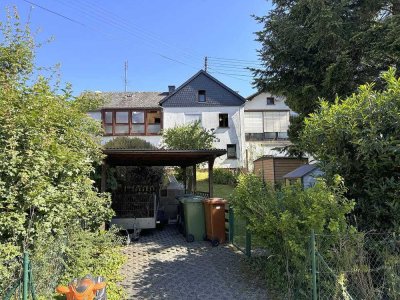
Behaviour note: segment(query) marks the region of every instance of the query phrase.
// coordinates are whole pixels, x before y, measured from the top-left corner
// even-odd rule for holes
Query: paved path
[[[126,247],[125,252],[128,257],[128,261],[123,270],[126,278],[123,284],[129,295],[129,299],[263,299],[267,299],[266,291],[260,282],[242,272],[242,255],[235,251],[227,245],[212,248],[209,242],[199,242],[187,243],[174,227],[168,227],[161,231],[156,230],[141,237],[139,241]]]

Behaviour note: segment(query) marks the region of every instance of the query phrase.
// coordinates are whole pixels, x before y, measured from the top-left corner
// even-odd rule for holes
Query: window
[[[156,134],[160,133],[161,129],[161,112],[159,111],[150,111],[146,113],[147,127],[147,132],[151,134]]]
[[[185,114],[185,123],[187,124],[197,122],[199,121],[201,125],[201,114]]]
[[[116,111],[115,114],[115,127],[114,134],[118,134],[116,135],[123,134],[129,134],[129,112],[127,111]]]
[[[236,154],[236,144],[228,144],[227,147],[227,157],[228,159],[232,158],[236,158],[237,157]]]
[[[290,111],[261,111],[259,112],[245,112],[245,140],[248,141],[276,140],[277,139],[288,139],[287,132],[289,124]]]
[[[105,111],[104,114],[104,126],[105,134],[111,135],[112,133],[113,135],[113,112],[111,111]]]
[[[162,114],[160,110],[112,110],[108,111],[103,111],[102,117],[103,121],[104,130],[106,135],[156,135],[160,134],[161,128],[162,118]]]
[[[224,128],[230,127],[228,125],[228,114],[219,114],[219,127]]]
[[[202,103],[206,102],[206,91],[204,90],[199,90],[198,93],[198,102],[204,102]]]
[[[267,105],[274,105],[275,103],[275,98],[273,97],[267,97]]]
[[[131,113],[132,118],[131,133],[134,134],[144,134],[145,132],[145,112],[143,111],[132,111],[132,115]]]

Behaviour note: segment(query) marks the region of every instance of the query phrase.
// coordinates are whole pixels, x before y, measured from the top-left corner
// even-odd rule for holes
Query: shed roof
[[[305,164],[290,172],[283,176],[283,178],[288,179],[301,178],[308,174],[318,168],[317,167],[315,164]]]
[[[98,110],[103,109],[134,108],[149,109],[153,109],[160,108],[159,102],[167,96],[169,92],[102,92],[98,93],[105,99],[104,105],[98,108]]]
[[[111,148],[103,150],[103,153],[107,155],[105,162],[110,165],[129,166],[180,166],[185,167],[215,159],[217,157],[226,154],[226,149],[206,149],[186,150],[148,149],[127,149]]]

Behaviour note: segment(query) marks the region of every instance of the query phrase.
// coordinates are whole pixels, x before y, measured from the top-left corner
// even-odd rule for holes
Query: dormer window
[[[267,97],[267,105],[274,105],[275,103],[275,98],[273,97]]]
[[[205,101],[206,103],[206,91],[204,90],[199,90],[198,93],[198,102],[204,103]]]

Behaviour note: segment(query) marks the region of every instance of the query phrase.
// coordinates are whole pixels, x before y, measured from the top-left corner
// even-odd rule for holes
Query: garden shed
[[[295,183],[299,182],[303,187],[303,188],[307,188],[311,187],[315,184],[316,180],[317,177],[321,177],[324,173],[314,164],[305,164],[292,171],[282,177],[285,179],[285,183],[289,185]]]
[[[284,183],[284,178],[283,176],[299,167],[308,163],[308,159],[306,158],[279,157],[272,156],[263,156],[254,161],[254,173],[262,178],[267,183],[275,185]]]
[[[159,149],[130,149],[109,148],[102,150],[106,156],[103,162],[101,178],[101,191],[106,192],[107,168],[110,166],[180,166],[185,174],[187,168],[193,168],[195,175],[196,165],[204,162],[208,162],[209,184],[209,191],[206,193],[208,197],[213,197],[213,168],[215,159],[220,156],[226,154],[226,150],[222,149],[175,150]],[[126,229],[132,229],[133,224],[141,228],[155,228],[156,219],[160,198],[156,187],[151,186],[143,186],[125,187],[126,192],[113,196],[113,207],[117,215],[113,218],[112,224],[117,224]],[[184,175],[183,190],[187,193],[186,176]],[[192,188],[189,192],[196,193],[196,184],[192,184]],[[192,182],[196,183],[196,177]]]

